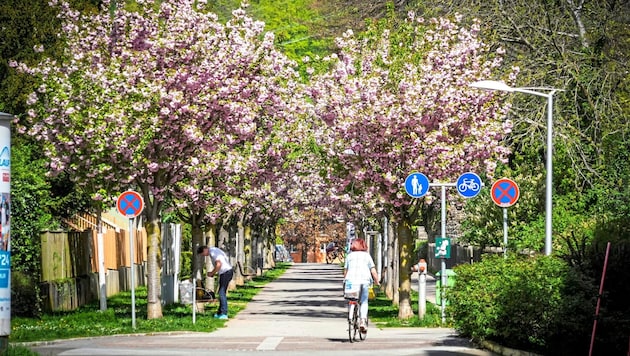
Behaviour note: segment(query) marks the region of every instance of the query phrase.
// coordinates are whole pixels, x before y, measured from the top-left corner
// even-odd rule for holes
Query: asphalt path
[[[380,328],[370,324],[366,340],[351,343],[348,338],[347,307],[342,295],[342,268],[335,264],[293,264],[282,276],[266,285],[244,309],[226,323],[224,328],[209,333],[170,333],[110,336],[56,341],[30,345],[31,349],[42,355],[60,356],[83,355],[127,355],[132,356],[165,355],[232,355],[306,355],[311,356],[330,355],[332,351],[336,355],[419,355],[436,356],[459,355],[495,355],[487,350],[480,350],[449,328]],[[427,286],[427,301],[436,300],[430,286],[434,284],[430,277]],[[197,315],[198,318],[211,317],[212,311]],[[412,280],[417,284],[417,274]]]

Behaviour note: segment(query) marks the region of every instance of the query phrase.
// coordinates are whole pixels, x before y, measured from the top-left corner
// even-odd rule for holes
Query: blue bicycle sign
[[[480,177],[476,174],[471,172],[467,172],[459,176],[456,185],[458,193],[465,198],[470,198],[474,197],[480,193],[482,186],[482,182]]]

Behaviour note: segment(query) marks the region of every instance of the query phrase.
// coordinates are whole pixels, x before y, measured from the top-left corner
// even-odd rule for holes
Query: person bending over
[[[224,251],[216,247],[199,246],[196,253],[203,256],[209,256],[214,267],[212,271],[207,272],[207,277],[212,277],[218,274],[219,276],[219,288],[218,292],[219,296],[219,308],[217,312],[214,316],[215,318],[224,320],[228,319],[228,313],[227,290],[229,284],[233,277],[233,266],[229,263],[229,259]]]

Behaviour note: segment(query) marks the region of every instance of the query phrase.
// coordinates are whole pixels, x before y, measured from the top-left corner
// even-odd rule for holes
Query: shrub
[[[180,279],[191,278],[192,276],[192,252],[188,251],[183,251],[181,252],[180,267]]]
[[[450,303],[448,313],[454,320],[454,326],[459,332],[476,340],[492,340],[505,346],[545,353],[556,348],[555,342],[560,341],[566,346],[569,337],[584,347],[584,340],[588,340],[588,334],[584,335],[584,323],[591,318],[592,312],[588,292],[588,283],[578,283],[581,277],[560,259],[544,256],[532,258],[516,256],[505,259],[501,257],[490,257],[477,264],[459,266],[455,268],[457,275],[454,285],[447,297]],[[567,354],[564,349],[560,354]]]
[[[11,274],[11,313],[16,316],[31,317],[39,317],[42,311],[41,306],[41,299],[39,296],[39,283],[33,276],[14,269]]]

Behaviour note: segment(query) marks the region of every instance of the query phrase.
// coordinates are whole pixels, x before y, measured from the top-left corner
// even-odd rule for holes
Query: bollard
[[[418,279],[419,283],[418,288],[419,294],[418,315],[419,319],[423,319],[426,313],[426,282],[427,264],[424,259],[420,259],[417,266],[418,274]]]

